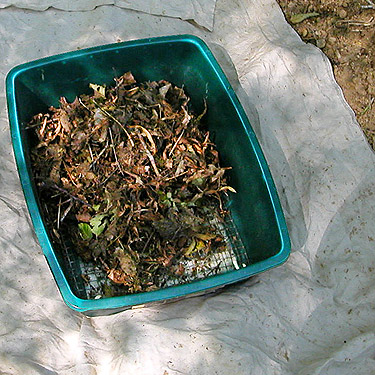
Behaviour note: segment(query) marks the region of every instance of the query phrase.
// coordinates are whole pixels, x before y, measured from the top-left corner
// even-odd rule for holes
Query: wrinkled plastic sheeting
[[[45,12],[33,12],[12,8],[0,11],[0,47],[2,52],[0,75],[4,78],[10,68],[20,63],[60,52],[123,40],[172,34],[189,33],[199,36],[209,43],[239,95],[262,146],[278,189],[292,239],[293,251],[287,263],[242,283],[226,288],[222,292],[155,307],[128,311],[110,317],[88,318],[67,308],[62,301],[33,232],[20,186],[12,153],[6,110],[3,78],[0,83],[0,253],[0,372],[7,374],[97,374],[178,375],[183,374],[332,375],[373,374],[375,367],[375,270],[373,216],[375,211],[374,190],[375,183],[374,156],[334,80],[328,59],[314,46],[304,44],[287,24],[274,0],[219,0],[216,6],[214,27],[212,33],[176,18],[162,17],[106,6],[87,12],[64,12],[51,9]]]
[[[180,18],[184,20],[193,20],[198,24],[210,30],[213,28],[214,12],[216,0],[191,0],[187,1],[183,0],[170,1],[154,0],[81,0],[77,1],[65,0],[0,0],[0,8],[5,8],[10,6],[14,6],[19,8],[40,11],[44,11],[51,7],[59,10],[68,11],[87,11],[92,10],[99,6],[106,5],[113,5],[118,7],[147,13],[157,15]]]

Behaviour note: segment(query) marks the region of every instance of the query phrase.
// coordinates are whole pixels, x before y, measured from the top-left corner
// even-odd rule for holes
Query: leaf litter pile
[[[222,195],[235,190],[227,185],[225,174],[227,168],[220,167],[218,151],[200,124],[206,111],[195,117],[188,109],[189,100],[183,89],[165,81],[137,83],[129,71],[116,80],[113,88],[92,84],[93,95],[82,95],[71,103],[61,97],[59,108],[51,107],[48,113],[36,115],[28,125],[36,134],[39,140],[31,153],[32,168],[39,196],[52,240],[57,246],[68,239],[79,256],[86,262],[93,262],[107,274],[105,293],[108,296],[154,290],[166,286],[167,280],[184,280],[186,261],[203,261],[211,254],[226,251],[226,245],[219,223],[223,223],[228,212],[223,208]],[[192,272],[200,272],[198,265]]]

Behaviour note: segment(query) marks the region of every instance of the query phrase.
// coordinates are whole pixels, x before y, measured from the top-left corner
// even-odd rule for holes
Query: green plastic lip
[[[190,35],[178,35],[138,40],[95,47],[61,54],[26,63],[15,67],[9,72],[6,78],[6,91],[12,140],[18,171],[25,197],[34,227],[41,246],[55,279],[64,300],[72,309],[83,312],[87,311],[96,312],[113,310],[130,307],[135,305],[181,297],[239,281],[279,265],[286,261],[290,253],[290,241],[283,213],[271,175],[261,149],[244,111],[237,97],[219,65],[205,43],[197,37]],[[80,299],[74,295],[58,262],[44,226],[32,188],[30,177],[27,169],[20,130],[21,125],[18,118],[15,91],[15,80],[17,76],[31,68],[40,67],[47,64],[89,54],[93,54],[117,49],[124,46],[147,46],[152,44],[180,42],[194,44],[212,67],[221,83],[225,87],[229,97],[245,129],[258,160],[262,173],[263,178],[266,183],[274,211],[281,240],[281,246],[277,254],[269,258],[241,269],[190,283],[150,292],[95,300]]]

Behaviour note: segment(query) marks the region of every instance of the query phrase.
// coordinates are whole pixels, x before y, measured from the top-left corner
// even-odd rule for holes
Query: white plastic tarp
[[[375,374],[375,269],[373,216],[375,211],[374,187],[375,180],[374,157],[334,78],[327,58],[314,46],[304,44],[287,24],[275,0],[234,0],[204,1],[152,1],[152,7],[145,2],[121,1],[99,1],[91,2],[2,1],[0,13],[0,211],[0,374],[81,374],[194,375],[231,374],[366,375]],[[184,33],[195,34],[209,43],[237,91],[261,144],[276,183],[292,240],[292,253],[287,263],[214,295],[207,295],[160,306],[126,311],[112,316],[88,318],[69,309],[62,300],[34,234],[20,186],[12,151],[6,108],[4,81],[7,72],[17,64],[57,53],[123,40]]]
[[[63,0],[0,0],[0,8],[4,8],[12,6],[24,9],[43,11],[50,8],[66,11],[86,11],[93,10],[97,7],[105,5],[112,5],[121,8],[138,11],[151,14],[179,18],[185,20],[192,20],[212,31],[214,16],[214,11],[216,0],[191,0],[187,1],[181,0],[177,0],[166,2],[158,0],[81,0],[77,1]]]

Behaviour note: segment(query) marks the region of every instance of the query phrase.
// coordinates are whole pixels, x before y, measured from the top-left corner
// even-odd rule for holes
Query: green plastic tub
[[[204,293],[247,278],[283,263],[290,253],[290,242],[286,225],[275,187],[267,163],[243,109],[222,70],[205,43],[199,38],[188,34],[139,40],[102,46],[52,56],[17,66],[10,71],[6,80],[7,99],[12,141],[20,178],[34,228],[64,301],[71,308],[91,316],[109,314],[140,305],[166,301]],[[29,154],[32,143],[29,130],[24,129],[32,116],[47,109],[51,105],[56,106],[63,95],[70,101],[84,93],[91,93],[89,83],[112,85],[114,77],[122,74],[130,70],[139,82],[164,79],[184,87],[191,100],[191,107],[197,114],[202,111],[206,99],[208,111],[205,117],[206,124],[220,152],[222,164],[233,166],[229,176],[229,182],[236,190],[238,194],[231,194],[227,203],[230,213],[230,221],[225,229],[229,247],[233,256],[230,260],[232,268],[225,259],[218,262],[226,265],[219,274],[179,285],[170,286],[159,290],[110,298],[89,298],[81,274],[93,265],[84,265],[67,243],[65,249],[54,249],[45,226],[30,168]]]

